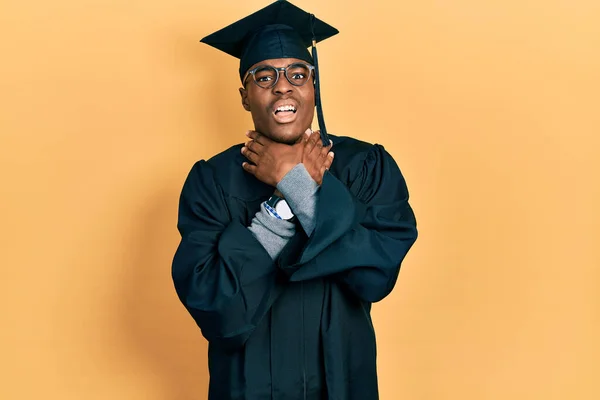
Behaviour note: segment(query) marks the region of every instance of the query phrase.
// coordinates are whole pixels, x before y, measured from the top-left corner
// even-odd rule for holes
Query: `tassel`
[[[316,105],[318,122],[320,130],[320,134],[323,146],[329,146],[330,142],[327,132],[324,119],[322,108],[320,89],[320,77],[318,65],[318,55],[316,45],[316,38],[314,32],[314,26],[315,16],[311,13],[311,29],[313,38],[312,39],[312,55],[314,63],[315,71],[315,101]]]

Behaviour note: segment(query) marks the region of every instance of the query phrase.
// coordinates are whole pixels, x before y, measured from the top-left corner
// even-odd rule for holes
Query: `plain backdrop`
[[[320,44],[324,112],[330,132],[383,144],[396,159],[407,180],[421,236],[404,262],[394,293],[375,306],[381,400],[599,399],[600,391],[600,4],[597,0],[389,1],[295,0],[297,4],[338,28],[342,33]],[[176,225],[178,196],[191,165],[245,139],[244,132],[254,126],[239,101],[238,61],[198,42],[200,38],[270,3],[266,1],[143,0],[2,0],[0,7],[0,399],[205,400],[208,381],[205,340],[176,297],[170,278],[170,263],[179,240]]]

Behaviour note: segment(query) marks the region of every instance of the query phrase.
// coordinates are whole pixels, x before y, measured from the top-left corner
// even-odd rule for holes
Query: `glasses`
[[[295,63],[287,66],[278,68],[268,65],[260,65],[253,69],[247,72],[243,80],[245,87],[248,76],[252,75],[255,84],[262,88],[268,89],[274,87],[277,83],[279,79],[279,72],[284,72],[284,74],[289,83],[295,86],[302,86],[308,82],[313,74],[314,66],[303,63]]]

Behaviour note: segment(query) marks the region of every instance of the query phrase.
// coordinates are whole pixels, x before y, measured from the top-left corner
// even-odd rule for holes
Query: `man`
[[[417,237],[414,215],[408,203],[408,190],[395,162],[382,146],[326,134],[319,100],[317,55],[308,53],[307,47],[338,32],[333,28],[287,2],[281,0],[207,37],[202,41],[240,58],[241,102],[251,114],[256,129],[248,132],[248,143],[235,146],[207,160],[198,161],[189,173],[181,194],[178,226],[182,239],[174,258],[172,273],[177,293],[209,342],[210,400],[374,400],[378,398],[375,336],[370,315],[371,304],[384,298],[393,289],[401,262]],[[310,131],[316,101],[321,131]],[[351,82],[359,89],[361,81]]]

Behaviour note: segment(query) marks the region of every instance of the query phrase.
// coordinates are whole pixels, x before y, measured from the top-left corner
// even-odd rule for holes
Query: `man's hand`
[[[320,131],[315,131],[307,135],[304,148],[302,162],[313,179],[319,185],[321,185],[324,173],[329,169],[333,161],[334,153],[330,150],[333,144],[330,140],[329,146],[323,146],[320,136]]]
[[[281,143],[275,142],[257,132],[249,131],[247,135],[250,139],[241,150],[242,154],[251,162],[243,162],[242,167],[261,181],[271,186],[275,187],[292,168],[302,161],[302,156],[304,145],[302,140],[293,145],[289,145]]]
[[[252,139],[241,149],[242,154],[252,163],[244,162],[242,167],[261,181],[275,187],[294,166],[302,162],[311,176],[317,183],[321,184],[324,171],[330,167],[333,160],[333,153],[328,151],[332,146],[322,147],[319,131],[313,133],[308,129],[306,133],[294,146],[275,142],[257,132],[251,131],[246,135]]]

